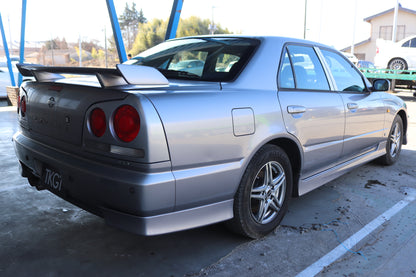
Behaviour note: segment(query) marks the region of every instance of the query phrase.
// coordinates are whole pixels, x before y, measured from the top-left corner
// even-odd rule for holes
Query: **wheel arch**
[[[285,151],[289,158],[291,164],[292,170],[293,180],[292,193],[292,197],[299,197],[299,190],[298,188],[301,169],[302,160],[302,156],[298,144],[294,141],[288,138],[278,138],[268,142],[270,144],[280,147],[284,151]]]
[[[408,121],[406,112],[403,110],[399,110],[401,111],[398,111],[397,115],[401,117],[403,125],[403,144],[407,145],[407,135]]]

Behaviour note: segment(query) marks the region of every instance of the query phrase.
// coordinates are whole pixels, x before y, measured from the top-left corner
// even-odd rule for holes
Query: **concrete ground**
[[[19,176],[11,138],[17,128],[16,113],[9,108],[0,108],[0,212],[0,276],[225,276],[295,276],[312,265],[336,247],[344,245],[349,250],[320,271],[317,276],[416,276],[416,201],[411,201],[404,207],[361,240],[351,246],[342,243],[373,220],[416,191],[416,125],[416,99],[409,94],[399,93],[407,101],[409,112],[409,144],[403,148],[399,162],[389,168],[372,163],[363,166],[302,197],[292,200],[289,210],[280,227],[273,233],[260,240],[249,240],[230,233],[220,224],[177,233],[152,237],[137,236],[106,226],[102,219],[88,213],[60,199],[46,191],[38,191],[27,184],[26,180]]]

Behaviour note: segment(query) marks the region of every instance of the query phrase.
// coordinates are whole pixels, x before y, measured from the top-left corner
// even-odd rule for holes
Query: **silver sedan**
[[[372,85],[352,63],[339,52],[328,46],[303,40],[277,37],[201,36],[167,41],[112,69],[46,67],[31,65],[19,65],[22,75],[35,77],[35,81],[25,82],[20,89],[19,113],[20,131],[14,135],[14,143],[22,174],[32,186],[48,190],[73,203],[104,218],[108,224],[139,234],[154,235],[192,228],[223,221],[234,231],[252,238],[264,236],[278,226],[288,208],[288,200],[306,193],[365,163],[375,159],[388,166],[399,159],[402,144],[406,143],[407,115],[405,104],[401,99],[383,91],[389,90],[388,80],[375,80]],[[204,67],[194,72],[173,66],[188,61],[198,62]],[[66,78],[68,74],[82,77]]]

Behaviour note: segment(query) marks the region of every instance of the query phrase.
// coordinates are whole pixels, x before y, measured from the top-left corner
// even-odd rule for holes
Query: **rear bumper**
[[[25,175],[30,178],[35,179],[47,189],[62,198],[105,219],[108,224],[134,233],[145,235],[155,235],[192,228],[222,221],[232,217],[232,200],[179,211],[175,211],[175,180],[171,171],[152,170],[151,166],[145,170],[140,170],[127,169],[93,161],[68,153],[57,150],[33,140],[18,132],[13,137],[15,152],[20,162],[25,169]],[[60,173],[62,180],[62,186],[59,191],[52,186],[46,185],[41,179],[46,168],[51,168]]]
[[[140,217],[123,213],[109,209],[103,209],[104,214],[103,216],[107,224],[133,233],[144,235],[156,235],[189,229],[219,222],[229,219],[233,217],[233,200],[228,200],[209,205],[201,206],[196,208],[146,217]]]

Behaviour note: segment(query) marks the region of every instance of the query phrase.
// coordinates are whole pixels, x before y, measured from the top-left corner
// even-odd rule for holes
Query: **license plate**
[[[48,166],[44,166],[43,170],[42,179],[43,182],[46,188],[50,188],[59,192],[61,191],[63,187],[63,183],[62,176],[58,171]]]

